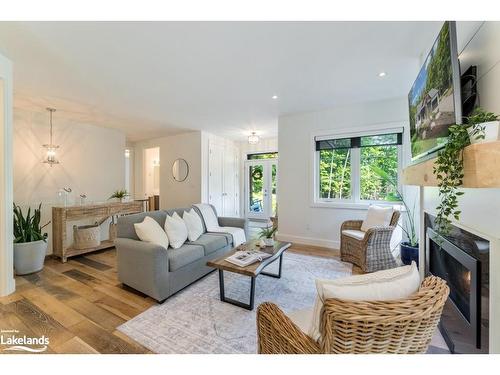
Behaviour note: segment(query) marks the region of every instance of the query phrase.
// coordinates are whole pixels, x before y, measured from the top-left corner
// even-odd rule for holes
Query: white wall
[[[335,248],[339,249],[340,227],[342,222],[351,219],[364,219],[367,209],[337,208],[315,207],[311,201],[313,182],[312,158],[313,152],[312,136],[316,132],[333,132],[341,130],[362,131],[384,127],[400,127],[408,125],[407,101],[405,97],[394,99],[364,103],[321,111],[286,115],[279,118],[278,127],[279,169],[279,192],[278,196],[279,214],[279,238],[293,242]]]
[[[49,221],[51,217],[51,206],[58,204],[57,193],[60,188],[69,187],[73,190],[69,202],[79,203],[79,194],[87,194],[87,203],[105,201],[115,190],[124,188],[125,180],[124,152],[125,146],[125,136],[121,131],[67,121],[57,117],[58,112],[54,113],[53,121],[54,127],[54,143],[60,145],[56,154],[61,164],[50,166],[41,162],[45,154],[42,145],[49,142],[49,118],[47,113],[14,108],[14,201],[22,207],[38,205],[42,201],[42,221]],[[51,225],[47,229],[49,235],[49,255],[51,251]],[[108,231],[103,225],[102,236],[106,238]]]
[[[165,209],[172,208],[187,207],[202,200],[202,192],[205,184],[202,180],[202,132],[190,132],[187,133],[140,142],[134,143],[134,150],[135,198],[142,198],[146,197],[147,193],[145,189],[143,174],[145,164],[144,150],[153,147],[159,147],[160,157],[160,208]],[[182,158],[186,160],[189,166],[189,173],[187,179],[182,182],[175,181],[172,175],[172,165],[177,158]]]

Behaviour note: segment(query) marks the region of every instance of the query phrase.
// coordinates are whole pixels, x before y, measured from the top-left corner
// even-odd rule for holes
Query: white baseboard
[[[333,249],[340,249],[340,241],[336,241],[317,238],[297,236],[289,234],[277,232],[277,238],[278,240],[290,242],[305,245],[317,246],[322,247]]]

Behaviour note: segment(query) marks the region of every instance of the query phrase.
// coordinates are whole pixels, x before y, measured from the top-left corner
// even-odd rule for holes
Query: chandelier
[[[52,116],[56,109],[52,108],[46,108],[47,111],[49,111],[50,117],[50,139],[49,144],[44,144],[43,146],[46,150],[46,156],[43,162],[48,164],[51,166],[55,164],[59,164],[59,162],[56,157],[56,150],[60,147],[57,145],[53,144],[53,133]]]
[[[252,132],[251,135],[248,136],[248,143],[251,144],[258,144],[260,139],[256,132]]]

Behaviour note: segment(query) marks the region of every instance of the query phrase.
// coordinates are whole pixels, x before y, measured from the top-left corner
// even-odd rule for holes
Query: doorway
[[[248,219],[253,219],[267,221],[276,215],[277,207],[278,179],[278,159],[261,159],[259,160],[247,160],[245,163],[245,192],[245,211]]]
[[[143,170],[144,186],[144,199],[148,199],[148,207],[150,211],[158,210],[160,204],[159,200],[160,194],[160,147],[154,147],[152,148],[148,148],[144,150],[144,166]]]

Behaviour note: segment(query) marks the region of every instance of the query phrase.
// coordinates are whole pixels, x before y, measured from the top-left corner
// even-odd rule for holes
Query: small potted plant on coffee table
[[[260,232],[259,238],[261,238],[264,242],[266,246],[273,246],[274,244],[274,237],[275,233],[277,230],[277,226],[269,226],[271,227],[262,228]]]
[[[42,229],[47,226],[50,222],[40,226],[41,212],[41,204],[32,212],[29,207],[25,217],[21,208],[14,204],[13,208],[14,234],[14,267],[17,275],[24,275],[40,271],[43,267],[47,249],[47,233],[42,233]]]

